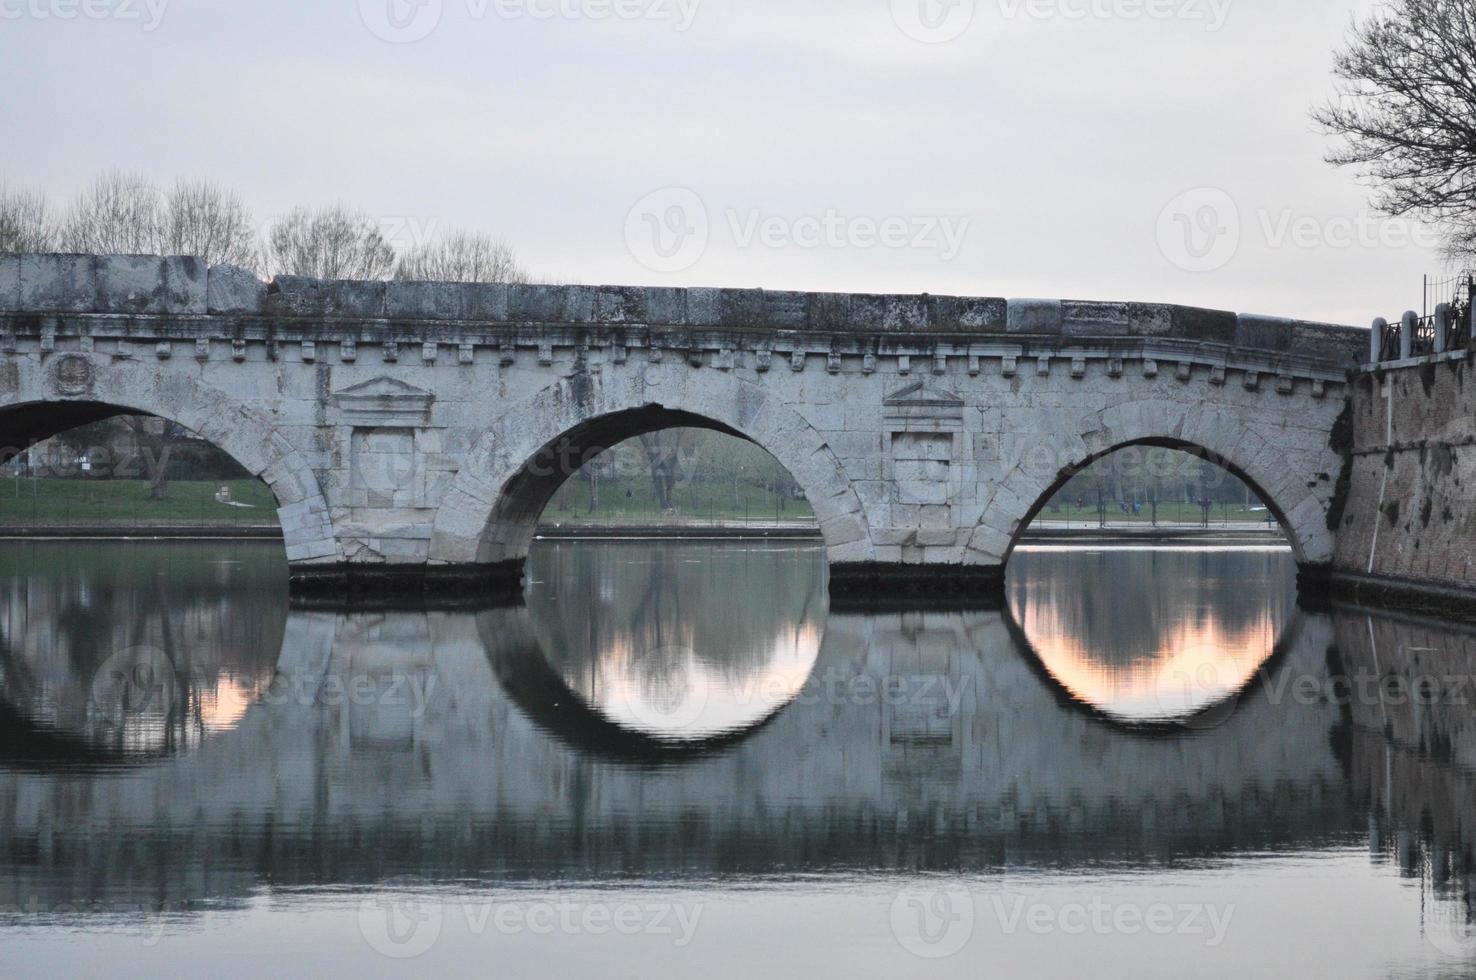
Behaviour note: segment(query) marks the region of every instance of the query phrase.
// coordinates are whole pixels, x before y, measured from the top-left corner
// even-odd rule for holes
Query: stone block
[[[1003,333],[1006,329],[1008,316],[1008,305],[1006,300],[997,298],[933,297],[930,299],[932,328],[940,332],[955,332],[989,334]]]
[[[927,331],[930,327],[930,313],[928,299],[922,296],[888,296],[883,298],[885,305],[883,327],[886,331],[912,333]]]
[[[14,253],[0,254],[0,309],[9,310],[18,309],[20,297],[20,255]]]
[[[644,296],[646,322],[665,325],[683,324],[687,321],[688,291],[684,289],[665,287],[648,287],[643,290]]]
[[[839,332],[850,331],[853,327],[850,311],[850,298],[847,294],[827,293],[809,293],[807,297],[808,307],[806,319],[810,329]]]
[[[254,315],[262,312],[268,287],[253,271],[233,266],[216,266],[209,269],[207,275],[207,312],[214,314],[237,314]]]
[[[588,323],[594,320],[596,290],[591,286],[511,285],[508,290],[508,319],[514,322],[527,323]]]
[[[1061,333],[1066,336],[1078,337],[1131,336],[1133,318],[1130,305],[1126,303],[1063,301],[1061,305],[1062,313]]]
[[[597,322],[616,324],[649,322],[646,289],[639,287],[603,286],[596,288],[594,302],[594,318]]]
[[[208,269],[203,260],[193,257],[163,257],[147,255],[107,255],[94,257],[94,278],[96,293],[95,311],[101,313],[128,314],[204,314],[207,310]]]
[[[1170,336],[1179,338],[1234,345],[1238,328],[1238,316],[1230,312],[1178,306],[1171,307],[1173,324]]]
[[[1013,299],[1008,301],[1007,324],[1007,332],[1014,334],[1027,334],[1058,335],[1062,330],[1064,314],[1062,301],[1057,300],[1035,299]]]
[[[323,316],[380,319],[386,315],[386,283],[342,280],[318,280],[295,276],[278,276],[269,285],[263,308],[269,314],[287,316]]]
[[[764,305],[763,323],[766,327],[774,329],[804,329],[810,326],[810,312],[811,294],[795,291],[763,291]]]
[[[92,312],[96,301],[95,265],[93,256],[64,254],[24,254],[19,257],[19,284],[17,308],[30,312]]]
[[[1290,349],[1301,355],[1330,358],[1348,367],[1357,366],[1365,355],[1368,344],[1368,330],[1359,328],[1299,322],[1292,326],[1293,341]]]
[[[713,288],[694,288],[686,291],[685,323],[695,326],[720,326],[723,321],[723,304],[721,291]]]
[[[297,543],[289,543],[286,548],[286,556],[288,561],[295,564],[327,561],[336,559],[338,555],[336,542],[331,537]]]
[[[507,319],[509,286],[499,283],[437,283],[392,281],[386,284],[386,316],[391,319],[415,320],[420,319],[482,321],[501,322]]]
[[[723,289],[719,291],[720,312],[720,323],[724,328],[740,329],[766,326],[768,318],[765,300],[765,292],[761,289]]]

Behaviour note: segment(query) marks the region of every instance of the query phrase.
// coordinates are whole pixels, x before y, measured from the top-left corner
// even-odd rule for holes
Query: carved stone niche
[[[432,393],[397,379],[380,377],[337,392],[332,396],[339,410],[342,424],[357,428],[425,428],[431,425],[431,412],[435,397]]]
[[[965,403],[959,396],[928,381],[918,381],[888,396],[883,402],[884,476],[891,483],[892,527],[941,528],[953,527],[953,504],[960,499],[963,478],[962,462],[970,458],[963,418]]]

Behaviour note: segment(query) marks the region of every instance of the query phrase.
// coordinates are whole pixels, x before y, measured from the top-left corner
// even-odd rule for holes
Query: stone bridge
[[[0,443],[14,451],[82,423],[122,413],[146,413],[175,421],[218,445],[268,484],[276,495],[296,585],[331,590],[516,581],[542,509],[559,485],[594,453],[635,435],[671,426],[701,426],[746,438],[773,454],[801,485],[818,518],[836,586],[994,586],[1023,528],[1067,478],[1096,459],[1124,446],[1148,444],[1202,450],[1253,485],[1283,525],[1303,566],[1325,566],[1334,551],[1329,516],[1343,462],[1331,436],[1347,401],[1348,374],[1368,346],[1367,331],[1169,305],[929,296],[846,295],[752,290],[316,281],[282,276],[266,284],[248,272],[184,257],[0,255]]]

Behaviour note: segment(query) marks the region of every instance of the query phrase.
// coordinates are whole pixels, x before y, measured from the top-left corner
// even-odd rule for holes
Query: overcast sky
[[[1328,141],[1309,123],[1308,110],[1331,92],[1331,54],[1366,1],[1320,0],[418,0],[0,0],[0,179],[44,190],[58,205],[105,166],[133,168],[162,181],[203,174],[238,189],[263,223],[295,204],[346,201],[376,216],[401,246],[460,225],[503,234],[538,278],[566,282],[708,285],[1166,301],[1360,324],[1420,305],[1421,275],[1443,271],[1427,230],[1373,217],[1355,176],[1322,163]]]

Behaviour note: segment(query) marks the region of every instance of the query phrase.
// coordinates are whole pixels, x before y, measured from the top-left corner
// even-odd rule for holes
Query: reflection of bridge
[[[640,433],[674,425],[700,425],[743,436],[775,454],[803,487],[818,517],[837,583],[932,578],[931,585],[995,582],[1021,530],[1061,480],[1115,447],[1146,443],[1205,449],[1257,487],[1289,532],[1300,561],[1320,565],[1333,556],[1328,510],[1342,461],[1328,443],[1365,332],[1165,305],[790,293],[738,290],[321,282],[281,277],[269,286],[234,268],[206,269],[198,260],[83,256],[0,256],[0,442],[14,447],[120,411],[168,416],[216,443],[265,480],[275,492],[297,581],[336,590],[351,581],[478,577],[521,569],[540,511],[560,483],[592,452]]]
[[[270,694],[246,709],[233,728],[191,740],[183,754],[137,760],[133,771],[68,769],[64,741],[44,738],[31,765],[20,733],[8,730],[0,818],[9,847],[0,908],[76,902],[75,881],[99,907],[160,906],[243,898],[263,887],[375,881],[407,872],[431,878],[680,877],[773,869],[986,869],[1008,864],[1078,865],[1278,851],[1365,838],[1372,812],[1375,847],[1392,850],[1411,875],[1430,865],[1456,893],[1472,865],[1473,735],[1468,704],[1389,700],[1345,706],[1322,696],[1341,674],[1405,679],[1460,676],[1473,640],[1443,627],[1338,613],[1301,612],[1273,665],[1232,703],[1176,732],[1135,733],[1074,702],[1042,672],[1006,613],[830,614],[815,670],[795,701],[747,732],[680,753],[616,731],[558,681],[537,604],[480,612],[290,613]],[[234,637],[252,624],[213,626],[208,618],[197,625]],[[170,626],[148,619],[148,642]],[[53,671],[49,686],[65,686],[65,671]],[[60,689],[56,704],[83,701]]]
[[[149,884],[172,901],[237,893],[268,875],[277,884],[369,880],[407,871],[428,876],[630,873],[694,875],[765,868],[991,866],[1003,861],[1095,862],[1116,857],[1200,855],[1315,841],[1367,829],[1350,825],[1346,760],[1336,749],[1344,717],[1336,706],[1274,703],[1267,684],[1252,690],[1220,726],[1175,737],[1134,736],[1069,703],[1037,673],[1000,612],[832,616],[815,674],[799,699],[747,737],[689,756],[594,757],[579,744],[582,712],[521,701],[497,680],[504,662],[518,663],[537,642],[527,608],[467,613],[291,614],[273,698],[250,709],[237,727],[174,759],[150,763],[147,776],[10,773],[0,801],[0,823],[22,861],[11,887],[36,895],[74,864],[100,894],[134,888],[139,865],[123,852],[149,848]],[[1324,677],[1331,629],[1325,618],[1312,618],[1276,670]],[[354,678],[372,678],[373,698],[323,696],[352,689]],[[892,678],[909,679],[903,699],[881,696]],[[89,827],[99,831],[84,849],[68,844]]]

